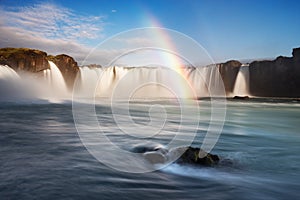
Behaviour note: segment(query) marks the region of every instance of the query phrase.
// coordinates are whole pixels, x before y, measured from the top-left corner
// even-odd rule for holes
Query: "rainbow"
[[[172,38],[171,34],[174,33],[182,35],[182,34],[176,31],[169,29],[165,28],[155,17],[148,12],[145,12],[145,19],[144,21],[147,26],[146,29],[152,29],[151,33],[153,33],[154,44],[157,44],[158,49],[162,51],[160,58],[162,59],[163,63],[167,63],[167,67],[169,67],[180,75],[183,79],[174,80],[174,85],[181,85],[181,94],[180,95],[191,98],[197,98],[196,92],[192,85],[188,76],[188,72],[185,68],[186,64],[191,64],[182,56],[180,54]],[[176,82],[179,81],[180,83]]]

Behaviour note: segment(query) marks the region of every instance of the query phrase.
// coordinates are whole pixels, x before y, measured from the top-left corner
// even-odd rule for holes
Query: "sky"
[[[179,54],[188,53],[195,54],[192,59],[197,58],[195,49],[182,47],[184,40],[179,45],[176,37],[185,36],[187,44],[192,41],[196,42],[209,57],[215,62],[223,62],[233,59],[239,60],[258,59],[273,59],[280,55],[291,56],[292,48],[300,47],[300,1],[290,0],[163,0],[134,0],[130,1],[118,0],[96,0],[82,1],[66,0],[62,1],[54,0],[45,0],[41,1],[33,0],[0,0],[0,47],[25,47],[39,49],[55,55],[64,53],[72,56],[80,63],[93,63],[106,65],[117,56],[136,48],[152,46],[159,48],[175,51]],[[138,35],[135,31],[146,27],[162,28],[162,30],[140,31]],[[156,56],[147,56],[144,50],[138,57],[147,57],[152,59]],[[199,56],[199,60],[194,62],[201,62],[202,56]]]

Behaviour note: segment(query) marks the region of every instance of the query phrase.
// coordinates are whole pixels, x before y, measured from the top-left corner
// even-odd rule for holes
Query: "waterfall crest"
[[[109,97],[126,98],[126,94],[134,98],[192,98],[214,96],[225,96],[223,82],[218,70],[218,66],[214,65],[202,68],[189,67],[183,68],[179,71],[170,68],[162,67],[115,67],[98,68],[80,67],[80,74],[79,87],[77,91],[78,94],[84,97]]]

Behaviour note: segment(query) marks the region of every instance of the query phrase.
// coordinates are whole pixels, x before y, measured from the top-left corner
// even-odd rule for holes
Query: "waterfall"
[[[157,67],[159,68],[147,67],[116,67],[96,68],[80,67],[80,75],[81,79],[80,81],[79,96],[87,97],[91,97],[95,96],[108,98],[113,96],[117,98],[174,98],[174,94],[170,91],[177,85],[178,88],[178,83],[175,82],[174,77],[170,77],[170,73],[174,73],[172,69]]]
[[[210,66],[198,68],[192,68],[192,70],[188,68],[185,70],[188,70],[188,78],[192,86],[195,90],[197,94],[198,97],[222,96],[225,96],[225,94],[223,82],[219,72],[218,65],[210,65]]]
[[[27,94],[22,88],[23,84],[22,84],[20,76],[16,73],[13,69],[6,65],[0,65],[0,100],[9,101],[14,101],[22,96],[28,95]]]
[[[78,97],[90,98],[91,97],[109,98],[111,97],[123,99],[134,98],[140,99],[155,98],[192,98],[214,96],[221,95],[222,87],[222,80],[219,75],[218,70],[218,66],[211,66],[202,68],[188,67],[180,69],[173,69],[165,67],[114,67],[96,68],[80,67],[80,76],[77,77],[77,86],[75,90]],[[50,69],[46,69],[39,73],[34,74],[26,73],[22,73],[21,79],[18,75],[11,67],[0,65],[0,78],[2,85],[1,93],[5,94],[8,91],[12,91],[12,85],[14,85],[15,91],[20,91],[27,96],[34,98],[51,100],[52,101],[69,98],[70,94],[68,90],[63,76],[60,70],[53,62],[49,61]],[[15,84],[2,84],[3,80],[10,80]]]
[[[69,92],[68,91],[64,78],[61,72],[57,66],[51,61],[48,61],[50,66],[50,69],[47,69],[43,71],[44,79],[46,83],[47,87],[46,86],[47,91],[44,91],[44,92],[43,96],[48,98],[53,97],[63,97],[67,96]]]
[[[236,79],[234,87],[233,95],[236,96],[249,96],[249,66],[247,65],[242,65],[240,68],[238,73]]]
[[[200,68],[188,67],[183,69],[179,72],[170,68],[162,67],[115,67],[98,68],[80,67],[80,86],[76,90],[78,96],[87,97],[103,97],[108,98],[113,96],[117,98],[141,98],[190,98],[212,96],[222,96],[222,87],[223,83],[218,71],[218,66],[213,65],[208,67]]]
[[[19,80],[20,77],[19,76],[13,69],[6,65],[0,65],[0,80]]]

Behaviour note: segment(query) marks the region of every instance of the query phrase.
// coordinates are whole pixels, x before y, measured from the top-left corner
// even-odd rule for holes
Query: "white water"
[[[212,96],[225,96],[224,87],[217,66],[208,66],[210,67],[198,68],[185,68],[180,71],[162,67],[118,67],[96,68],[92,68],[84,67],[80,68],[80,74],[81,80],[77,80],[78,84],[77,92],[79,96],[90,97],[94,96],[99,97],[109,97],[126,98],[126,97],[135,98],[190,98]]]
[[[0,82],[1,80],[0,89],[0,99],[3,100],[15,101],[24,100],[41,99],[48,100],[54,102],[59,102],[63,99],[69,99],[70,93],[67,88],[65,81],[58,67],[54,63],[49,61],[50,69],[44,70],[42,74],[31,74],[22,72],[20,76],[13,69],[8,66],[0,65]]]
[[[60,97],[64,97],[69,93],[63,76],[59,69],[52,61],[48,61],[51,68],[43,71],[44,75],[44,79],[47,85],[47,90],[50,92],[51,96]],[[45,92],[46,95],[50,93]]]
[[[13,69],[6,65],[0,65],[0,79],[3,80],[19,80],[20,77],[19,76]]]
[[[15,99],[17,99],[21,96],[27,95],[28,94],[24,92],[21,87],[22,86],[20,77],[19,76],[13,69],[6,65],[0,65],[0,100],[11,101]]]
[[[236,96],[249,96],[249,66],[245,65],[244,65],[242,66],[241,66],[237,76],[236,79],[236,80],[233,93],[235,97]]]
[[[96,68],[80,67],[80,75],[75,88],[76,94],[82,97],[108,97],[132,99],[136,98],[140,99],[157,98],[191,98],[215,96],[226,96],[223,83],[219,73],[217,64],[201,68],[188,67],[181,69],[174,69],[162,67],[118,67]],[[15,82],[18,78],[22,89],[30,93],[34,93],[33,97],[44,99],[63,99],[70,98],[70,91],[68,91],[64,78],[58,67],[53,62],[49,61],[50,69],[44,70],[42,76],[22,75],[21,80],[17,73],[8,66],[1,65],[0,70],[0,80],[9,80]],[[249,95],[249,70],[248,66],[242,66],[237,76],[233,94],[236,96],[244,96]]]

